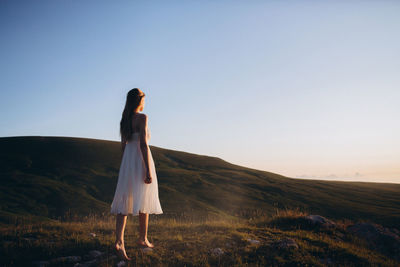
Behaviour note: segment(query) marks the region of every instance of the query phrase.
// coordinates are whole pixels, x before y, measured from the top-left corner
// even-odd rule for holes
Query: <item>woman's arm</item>
[[[149,148],[147,136],[148,119],[146,114],[143,114],[143,117],[141,121],[140,134],[140,148],[142,153],[146,168],[146,176],[149,175],[150,175],[149,164]]]

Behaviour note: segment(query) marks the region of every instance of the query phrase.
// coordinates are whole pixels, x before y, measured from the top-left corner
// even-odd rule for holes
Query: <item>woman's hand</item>
[[[147,172],[146,177],[144,181],[146,184],[151,184],[152,180],[152,178],[150,172]]]

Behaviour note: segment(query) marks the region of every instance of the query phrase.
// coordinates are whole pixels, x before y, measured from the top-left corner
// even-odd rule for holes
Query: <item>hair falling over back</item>
[[[127,94],[125,106],[123,111],[122,116],[120,123],[120,136],[124,139],[129,141],[131,137],[133,132],[132,125],[132,118],[135,111],[140,104],[141,100],[145,95],[139,88],[132,88]]]

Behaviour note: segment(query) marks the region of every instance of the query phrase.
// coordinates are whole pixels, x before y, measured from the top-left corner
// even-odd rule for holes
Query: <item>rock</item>
[[[392,257],[397,260],[400,260],[400,237],[397,232],[392,229],[386,228],[378,224],[370,223],[356,223],[358,224],[351,225],[346,228],[347,231],[353,234],[362,239],[366,240],[370,248],[376,249],[386,255]]]
[[[125,266],[126,264],[126,262],[125,261],[122,261],[118,262],[116,266],[119,267]]]
[[[77,263],[73,266],[76,267],[91,267],[98,266],[98,262],[99,263],[97,259],[95,259],[93,260],[80,263]]]
[[[99,250],[93,250],[91,251],[87,254],[83,256],[83,259],[86,260],[90,260],[95,259],[103,255],[106,252],[97,251]]]
[[[215,249],[211,249],[210,251],[213,256],[220,256],[225,253],[224,252],[221,248],[213,248]]]
[[[330,258],[326,258],[322,259],[322,258],[318,260],[323,264],[328,265],[332,265],[334,263],[332,259]]]
[[[309,216],[304,216],[305,219],[313,225],[322,226],[320,227],[328,228],[332,228],[336,226],[336,224],[332,221],[322,216],[318,215],[307,215]]]
[[[226,247],[230,248],[234,247],[234,243],[232,242],[226,242],[225,245]]]
[[[345,236],[346,235],[340,232],[336,232],[336,234],[339,238],[343,239]]]
[[[96,258],[101,256],[105,253],[97,250],[93,250],[89,252],[89,256],[90,255],[94,258]]]
[[[247,241],[252,244],[258,244],[261,242],[258,240],[248,238]]]
[[[391,228],[390,230],[394,233],[400,236],[400,231],[399,230],[395,228]]]
[[[101,256],[102,256],[106,253],[96,250],[92,250],[87,254],[83,256],[83,260],[84,258],[85,262],[75,264],[74,267],[86,267],[97,266],[100,264],[101,260]],[[107,259],[113,259],[118,257],[116,255],[112,255]]]
[[[91,267],[98,266],[100,261],[98,260],[100,259],[92,259],[94,260],[87,261],[80,263],[74,265],[74,267]]]
[[[51,264],[62,263],[64,262],[73,263],[81,261],[81,257],[79,256],[64,256],[66,257],[62,257],[51,259],[50,262]]]
[[[50,262],[48,261],[33,261],[32,264],[34,266],[40,267],[44,267],[50,264]]]
[[[293,239],[289,238],[285,238],[280,240],[274,241],[272,245],[280,249],[298,249],[298,244]]]
[[[154,250],[152,248],[148,247],[144,248],[141,248],[141,251],[145,253],[151,252]]]

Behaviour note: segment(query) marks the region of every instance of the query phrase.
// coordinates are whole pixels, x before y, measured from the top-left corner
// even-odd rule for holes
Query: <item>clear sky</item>
[[[148,115],[151,134],[150,144],[165,148],[218,157],[236,164],[298,178],[395,182],[400,184],[400,1],[187,1],[34,1],[0,0],[0,136],[61,136],[93,138],[119,141],[119,124],[127,92],[136,86],[146,92],[146,105],[143,112]]]

